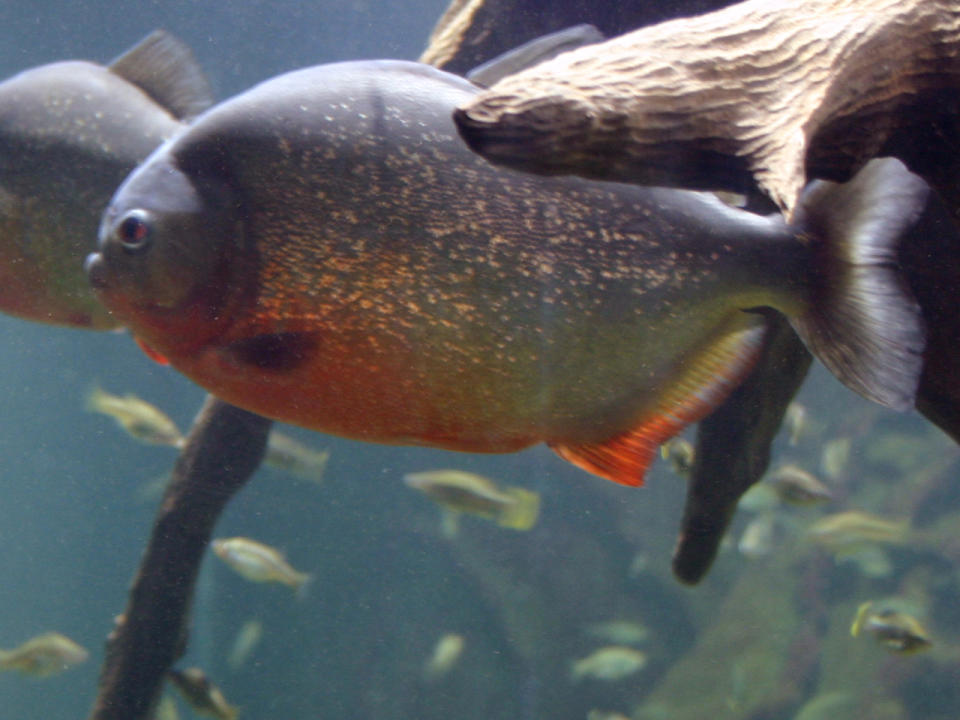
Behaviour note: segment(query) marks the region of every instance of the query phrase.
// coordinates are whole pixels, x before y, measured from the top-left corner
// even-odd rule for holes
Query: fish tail
[[[504,489],[504,493],[514,501],[507,504],[497,520],[498,524],[504,527],[522,531],[530,530],[535,524],[539,515],[540,498],[537,493],[521,488],[512,487]]]
[[[294,589],[296,598],[302,600],[307,597],[309,587],[312,583],[314,578],[311,573],[296,572],[289,585]]]
[[[87,412],[102,412],[103,404],[107,394],[99,384],[94,384],[86,394],[84,407]]]
[[[842,184],[817,180],[806,188],[796,213],[796,230],[813,241],[815,277],[809,309],[790,321],[809,349],[846,385],[868,399],[898,410],[912,409],[922,368],[922,355],[925,345],[925,328],[920,309],[898,267],[898,247],[902,238],[918,220],[927,203],[930,188],[895,158],[872,160],[849,182]]]
[[[449,540],[455,539],[459,531],[459,527],[460,513],[446,508],[441,508],[441,533],[443,537]]]

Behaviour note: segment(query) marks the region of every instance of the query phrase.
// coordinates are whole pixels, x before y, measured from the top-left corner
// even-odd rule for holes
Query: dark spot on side
[[[310,355],[317,344],[315,334],[296,332],[261,335],[234,343],[230,347],[231,354],[241,362],[267,371],[284,372],[293,370],[309,359]]]

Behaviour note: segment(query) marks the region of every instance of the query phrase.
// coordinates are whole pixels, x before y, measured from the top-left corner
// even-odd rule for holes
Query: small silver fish
[[[669,462],[674,472],[682,477],[686,477],[689,475],[694,463],[694,448],[692,444],[684,438],[678,437],[674,437],[661,445],[660,449],[661,457]]]
[[[647,664],[647,657],[645,653],[631,647],[614,645],[599,648],[589,655],[573,663],[571,671],[571,679],[575,682],[587,677],[605,681],[615,681],[626,677],[642,669]]]
[[[120,427],[132,437],[145,443],[179,448],[183,445],[184,437],[171,418],[155,406],[132,394],[121,396],[107,392],[96,385],[87,396],[86,407],[88,411],[103,414],[113,418]]]
[[[88,651],[69,638],[57,632],[51,632],[34,637],[13,650],[0,650],[0,670],[15,670],[25,674],[43,677],[58,673],[84,662],[90,657]]]
[[[265,455],[263,461],[264,465],[278,470],[300,479],[315,483],[321,483],[330,455],[329,450],[316,450],[274,429],[269,435]]]
[[[458,662],[465,647],[465,639],[461,634],[447,633],[440,638],[436,644],[430,657],[425,664],[423,674],[425,679],[429,681],[437,681],[449,673]]]
[[[245,578],[254,582],[279,582],[299,592],[310,579],[311,575],[296,570],[290,565],[279,551],[274,548],[244,537],[235,537],[226,539],[217,539],[212,542],[213,552],[239,574]]]
[[[188,668],[182,671],[173,669],[168,671],[167,676],[183,697],[198,714],[214,718],[218,720],[236,720],[238,713],[238,709],[227,702],[221,690],[211,682],[204,672],[198,668]]]
[[[810,473],[797,465],[791,464],[784,464],[772,471],[766,480],[777,492],[782,501],[796,505],[813,505],[828,502],[833,496],[829,488]]]
[[[259,620],[253,619],[245,622],[240,629],[237,634],[227,659],[227,663],[231,669],[236,669],[244,664],[263,637],[263,625]]]
[[[893,520],[862,511],[845,511],[823,517],[807,528],[806,534],[809,539],[836,554],[849,554],[861,549],[865,546],[873,544],[899,544],[905,541],[909,532],[909,521],[904,519]]]
[[[900,654],[911,654],[928,649],[932,644],[929,634],[917,619],[910,614],[889,609],[872,610],[872,602],[866,602],[859,606],[851,628],[851,636],[858,637],[862,631],[870,632],[881,645],[888,650]]]
[[[405,474],[404,481],[410,487],[418,490],[450,512],[458,514],[464,513],[492,520],[500,526],[523,531],[531,529],[536,522],[539,512],[540,498],[537,493],[522,488],[509,486],[500,487],[490,479],[474,473],[451,469],[442,469]]]

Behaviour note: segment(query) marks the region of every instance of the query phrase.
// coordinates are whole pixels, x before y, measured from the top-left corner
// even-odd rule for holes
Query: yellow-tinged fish
[[[331,453],[327,450],[319,451],[309,447],[280,432],[274,430],[269,434],[263,463],[267,466],[281,471],[300,479],[316,483],[321,483]]]
[[[806,535],[811,540],[836,554],[853,553],[869,544],[899,544],[905,541],[910,530],[909,521],[905,519],[889,519],[861,511],[846,511],[826,516],[818,520],[807,528]]]
[[[646,653],[631,647],[616,645],[611,645],[599,648],[587,656],[574,662],[571,669],[571,679],[577,681],[587,677],[607,681],[616,681],[628,676],[642,669],[647,663]]]
[[[423,673],[424,679],[431,681],[437,681],[450,672],[459,660],[465,647],[465,639],[461,634],[447,633],[440,638],[436,644],[430,657],[425,663]]]
[[[687,477],[692,469],[694,461],[694,448],[692,444],[684,438],[679,437],[675,437],[670,439],[662,445],[660,449],[661,457],[669,462],[674,472],[682,477]]]
[[[284,584],[300,592],[311,577],[310,574],[295,570],[278,550],[245,537],[234,537],[226,539],[215,539],[212,543],[213,552],[223,560],[241,576],[254,582],[275,582]]]
[[[87,660],[90,654],[81,646],[69,638],[57,632],[51,632],[34,637],[13,650],[0,650],[0,670],[14,670],[27,674],[43,677],[64,671]]]
[[[829,488],[809,472],[794,464],[784,464],[775,469],[768,475],[766,482],[775,489],[780,499],[788,503],[796,505],[814,505],[824,503],[831,500],[833,496]]]
[[[237,633],[227,659],[227,663],[231,669],[236,669],[244,664],[263,637],[263,625],[259,620],[253,619],[245,622]]]
[[[539,512],[540,498],[537,493],[518,487],[507,486],[501,487],[489,478],[470,472],[451,469],[443,469],[406,474],[403,479],[407,485],[420,491],[447,510],[456,513],[464,513],[492,520],[501,526],[517,530],[529,530],[536,523]]]
[[[238,713],[238,709],[227,702],[221,690],[211,682],[204,672],[198,668],[189,668],[182,670],[170,669],[167,674],[168,677],[184,699],[198,714],[214,718],[218,720],[236,720]]]
[[[917,619],[910,614],[889,609],[874,610],[872,602],[866,602],[859,606],[850,630],[852,636],[857,637],[864,631],[870,632],[881,645],[892,652],[903,654],[912,654],[929,648],[932,644],[929,634]]]
[[[88,395],[86,405],[88,411],[106,415],[114,419],[119,426],[131,436],[145,443],[181,448],[185,438],[170,417],[155,406],[132,394],[121,396],[112,394],[95,385]]]

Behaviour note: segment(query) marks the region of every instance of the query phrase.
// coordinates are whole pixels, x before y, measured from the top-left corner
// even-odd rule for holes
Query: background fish
[[[212,102],[208,85],[186,46],[162,31],[155,31],[107,67],[84,61],[59,62],[27,70],[0,83],[0,311],[35,321],[95,329],[116,328],[117,323],[93,296],[82,271],[83,257],[93,249],[99,217],[119,183],[151,151],[180,128],[182,120],[196,114]]]
[[[524,175],[491,167],[456,139],[449,112],[477,90],[462,79],[412,63],[381,61],[326,65],[280,76],[214,108],[155,153],[118,191],[102,222],[100,252],[88,258],[88,273],[100,297],[144,342],[197,382],[229,402],[258,413],[331,433],[376,442],[420,444],[464,451],[510,452],[542,441],[579,467],[621,483],[638,484],[659,443],[708,412],[737,384],[756,357],[765,323],[760,307],[784,311],[819,356],[850,385],[872,399],[903,409],[912,405],[923,343],[919,314],[888,262],[892,244],[922,206],[928,189],[897,164],[872,163],[850,184],[817,183],[806,193],[797,228],[728,207],[707,194]]]

